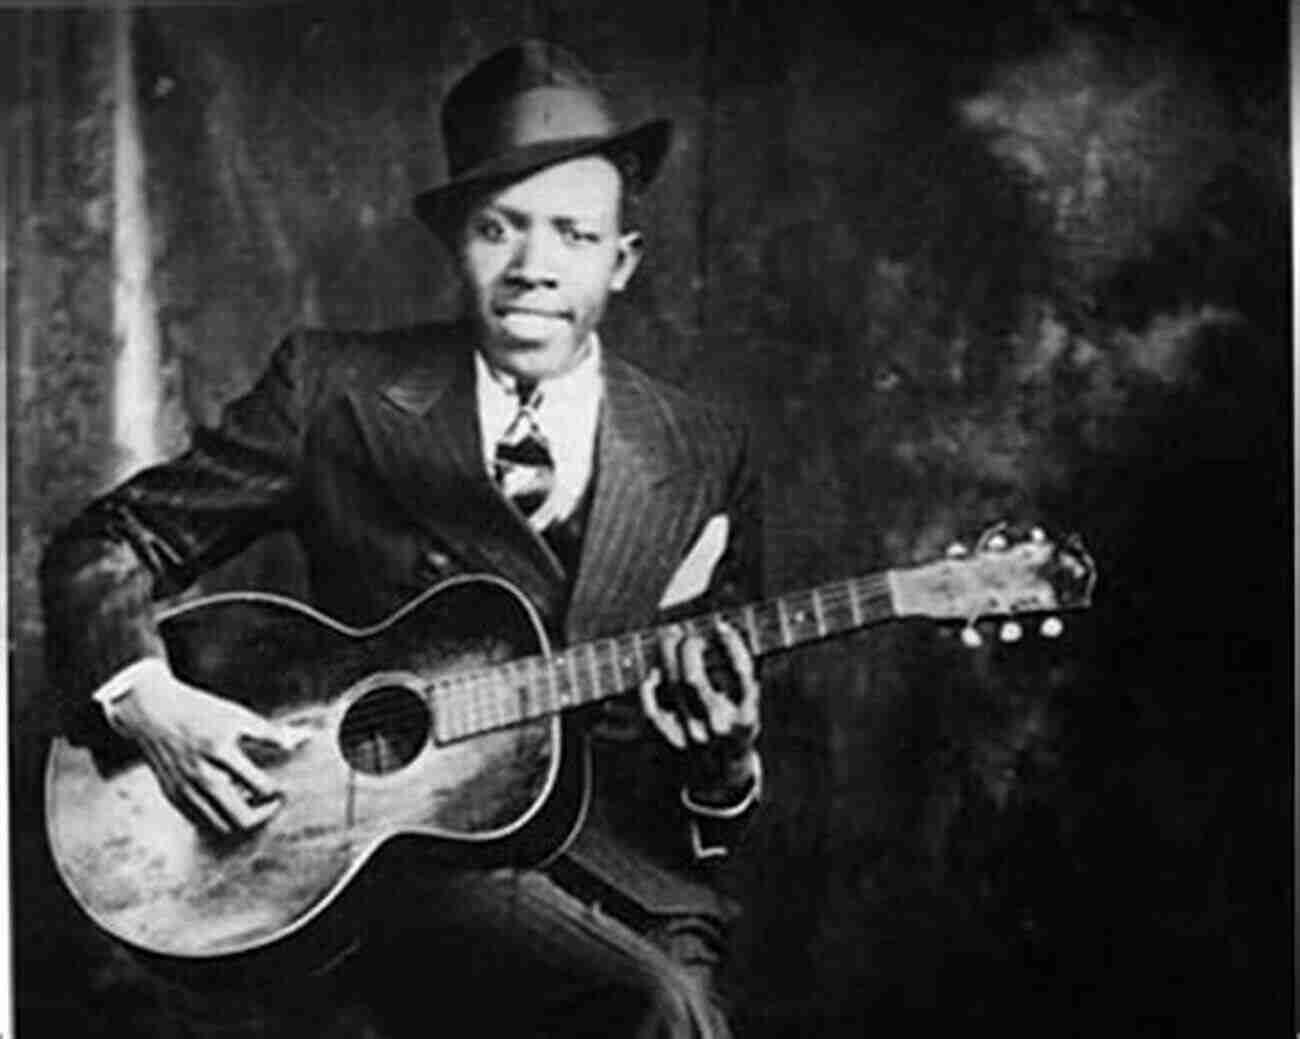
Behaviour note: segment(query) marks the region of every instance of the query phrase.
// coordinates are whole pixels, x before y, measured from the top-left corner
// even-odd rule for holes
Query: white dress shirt
[[[529,520],[540,531],[552,522],[565,520],[581,501],[592,478],[597,428],[603,389],[600,342],[593,333],[587,353],[575,367],[558,376],[540,381],[541,400],[535,411],[536,423],[548,443],[554,466],[554,484],[550,495]],[[519,407],[514,378],[491,367],[477,350],[475,356],[477,406],[484,466],[490,475],[494,469],[497,445],[517,415]]]

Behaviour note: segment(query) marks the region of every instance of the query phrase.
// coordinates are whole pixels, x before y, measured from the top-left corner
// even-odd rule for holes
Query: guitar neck
[[[814,588],[711,612],[668,625],[585,642],[548,656],[537,655],[440,679],[429,691],[435,700],[438,739],[443,742],[467,738],[492,729],[547,716],[623,693],[639,684],[658,662],[660,637],[673,628],[707,636],[721,620],[744,635],[753,656],[759,657],[899,617],[889,571],[825,583]]]

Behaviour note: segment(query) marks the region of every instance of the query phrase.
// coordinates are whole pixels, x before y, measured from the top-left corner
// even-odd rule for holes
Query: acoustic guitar
[[[282,785],[284,803],[265,825],[237,839],[211,837],[197,830],[165,799],[149,767],[124,740],[117,757],[55,739],[48,759],[45,796],[48,837],[57,868],[75,900],[100,929],[142,951],[171,959],[210,960],[266,949],[305,929],[334,906],[378,849],[391,839],[417,837],[435,858],[460,868],[539,863],[561,852],[583,821],[588,785],[588,754],[574,722],[576,709],[633,689],[655,663],[659,631],[651,628],[553,650],[530,601],[508,582],[488,575],[464,575],[439,583],[372,628],[354,629],[290,598],[255,592],[212,595],[160,612],[159,624],[174,672],[186,681],[253,707],[306,737],[294,751],[256,758]],[[705,633],[721,618],[743,633],[756,657],[899,617],[966,622],[968,636],[976,621],[1089,607],[1096,574],[1092,560],[1076,539],[1058,545],[1039,532],[1016,541],[994,530],[972,552],[918,567],[865,575],[703,615],[680,624]],[[1047,616],[1044,634],[1059,632],[1059,618]]]

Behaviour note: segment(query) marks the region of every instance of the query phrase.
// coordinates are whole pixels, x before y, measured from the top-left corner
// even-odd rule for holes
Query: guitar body
[[[225,962],[244,972],[253,961],[280,963],[271,949],[333,946],[350,935],[343,920],[352,894],[365,901],[362,867],[384,845],[418,848],[421,867],[479,868],[540,863],[561,851],[583,823],[590,781],[588,752],[569,711],[635,687],[650,672],[664,628],[613,635],[551,654],[542,625],[528,600],[508,582],[488,575],[466,575],[441,583],[371,629],[352,629],[288,598],[251,592],[210,597],[163,613],[158,620],[174,672],[192,684],[245,704],[307,737],[289,753],[245,749],[279,783],[286,800],[263,827],[233,840],[204,836],[165,799],[152,772],[126,740],[96,753],[56,739],[46,773],[46,818],[53,858],[74,898],[101,928],[142,951],[178,964]],[[1076,539],[1055,546],[1040,530],[1012,545],[1000,526],[986,533],[972,556],[843,580],[675,623],[706,637],[722,620],[745,634],[755,657],[900,616],[963,621],[974,638],[973,619],[1088,607],[1096,577],[1096,567]]]
[[[559,714],[439,745],[429,684],[463,670],[548,650],[544,632],[532,606],[508,583],[492,577],[471,575],[438,585],[374,628],[351,629],[287,598],[253,593],[213,596],[167,612],[159,620],[174,671],[188,682],[243,703],[309,737],[290,754],[254,755],[287,796],[270,822],[244,838],[222,840],[204,836],[165,799],[149,767],[139,757],[111,762],[59,739],[51,750],[46,779],[47,826],[56,864],[74,897],[99,926],[142,951],[182,959],[227,957],[260,949],[318,925],[368,859],[391,838],[414,834],[433,864],[469,868],[536,863],[559,852],[581,823],[586,804],[588,763],[585,746]]]

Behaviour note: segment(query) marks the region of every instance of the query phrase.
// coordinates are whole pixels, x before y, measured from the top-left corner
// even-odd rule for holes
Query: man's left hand
[[[660,645],[662,667],[653,668],[638,688],[644,714],[669,744],[690,755],[689,773],[701,787],[729,788],[750,779],[752,754],[760,729],[760,689],[751,655],[740,633],[722,621],[714,628],[721,655],[699,634],[688,634],[680,627],[667,628]],[[711,658],[717,660],[713,678],[705,662]]]

